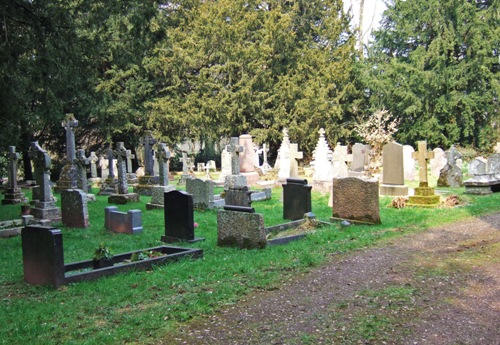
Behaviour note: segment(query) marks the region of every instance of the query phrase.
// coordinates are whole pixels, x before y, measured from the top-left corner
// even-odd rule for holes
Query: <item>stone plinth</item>
[[[152,194],[152,190],[153,188],[158,186],[158,176],[145,175],[138,178],[138,184],[134,186],[133,191],[134,189],[134,193],[136,193],[140,195],[151,196]]]
[[[102,181],[100,190],[97,195],[110,195],[115,194],[119,191],[118,190],[117,180],[113,178],[109,177]]]
[[[224,188],[225,189],[236,188],[240,187],[245,186],[247,185],[247,181],[245,176],[244,176],[240,174],[238,175],[230,175],[225,177]]]
[[[67,189],[78,189],[78,167],[74,164],[66,164],[62,169],[60,174],[60,178],[57,183],[57,184],[54,188],[55,192],[60,192]]]
[[[434,188],[432,188],[424,185],[415,189],[414,195],[409,197],[409,201],[405,204],[408,206],[429,207],[438,207],[440,202],[440,197],[437,195],[435,195]]]
[[[151,202],[146,204],[146,208],[147,210],[164,208],[164,193],[169,192],[175,190],[174,186],[167,185],[169,186],[158,186],[153,188],[152,191],[152,195]]]
[[[352,177],[333,179],[332,198],[332,204],[333,210],[331,220],[347,220],[351,222],[355,222],[373,224],[380,224],[379,197],[379,185],[377,180],[373,179],[363,179]]]
[[[490,174],[484,174],[482,175],[478,175],[471,179],[464,181],[464,185],[466,190],[465,193],[469,194],[482,195],[487,195],[496,192],[500,191],[500,174],[496,175]]]
[[[251,249],[256,248],[265,248],[267,244],[263,215],[254,213],[254,209],[247,207],[230,207],[225,207],[225,210],[219,210],[217,215],[218,233],[218,246],[225,246]],[[238,209],[238,211],[232,210],[230,209]]]
[[[140,198],[139,194],[135,193],[128,193],[126,194],[113,194],[108,197],[108,203],[113,204],[125,204],[135,202],[140,202]]]
[[[55,201],[48,201],[46,202],[35,200],[31,209],[30,214],[36,219],[43,220],[47,220],[53,223],[61,220],[61,214],[60,209],[56,206]]]
[[[393,196],[404,196],[408,195],[408,187],[403,185],[397,185],[381,184],[380,187],[380,195]]]
[[[4,191],[4,199],[2,200],[2,204],[16,204],[26,202],[28,201],[24,194],[19,187],[15,187],[17,188],[6,188]]]

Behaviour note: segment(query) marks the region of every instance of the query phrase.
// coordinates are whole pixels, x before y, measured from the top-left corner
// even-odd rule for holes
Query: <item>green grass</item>
[[[179,324],[235,303],[245,294],[258,290],[271,290],[280,286],[281,282],[324,262],[331,256],[374,244],[378,241],[410,232],[420,231],[429,227],[499,210],[500,193],[484,197],[464,196],[469,204],[456,208],[422,209],[410,208],[400,209],[388,208],[391,198],[385,197],[380,199],[382,224],[375,226],[355,225],[342,229],[337,225],[323,227],[302,240],[261,250],[243,250],[217,247],[216,211],[195,211],[196,235],[207,238],[202,242],[181,245],[203,248],[205,257],[200,260],[184,260],[144,271],[121,274],[90,282],[78,283],[56,289],[33,286],[24,283],[20,237],[0,239],[0,317],[4,322],[0,332],[0,343],[16,344],[27,343],[53,344],[58,343],[77,344],[154,343],[158,339],[165,339],[174,334]],[[143,232],[137,235],[113,234],[104,229],[104,209],[107,205],[107,198],[98,196],[96,203],[88,203],[91,227],[87,229],[72,229],[59,225],[63,233],[65,263],[91,259],[95,247],[103,241],[117,253],[161,245],[160,239],[163,234],[163,210],[145,210],[145,204],[150,198],[141,196],[141,203],[119,206],[119,210],[138,209],[143,211]],[[258,212],[264,214],[266,226],[282,223],[281,189],[274,189],[272,200],[252,204]],[[355,332],[370,338],[377,327],[390,327],[392,320],[373,319],[376,315],[359,314]],[[332,210],[327,207],[328,195],[313,193],[313,211],[320,220],[328,220]],[[0,205],[0,220],[19,217],[19,205]],[[411,295],[412,291],[384,291],[384,298],[401,299]],[[365,298],[376,300],[377,296],[367,293]],[[451,192],[462,194],[460,189]]]

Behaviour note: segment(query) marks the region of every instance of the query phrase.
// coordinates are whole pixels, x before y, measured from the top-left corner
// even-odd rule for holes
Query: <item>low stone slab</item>
[[[334,220],[347,220],[351,222],[355,222],[373,224],[378,224],[382,221],[380,220],[379,201],[379,185],[377,180],[373,179],[362,179],[354,177],[349,177],[345,178],[339,178],[333,179],[332,200],[333,213],[331,219]]]
[[[115,206],[105,207],[105,227],[106,229],[116,233],[137,234],[143,230],[142,223],[142,211],[138,210],[129,210],[127,213],[118,211],[118,208]]]
[[[108,203],[111,204],[118,204],[123,205],[134,202],[140,202],[140,198],[139,194],[135,193],[129,193],[125,194],[113,194],[108,197]]]
[[[482,175],[478,175],[474,177],[463,182],[466,190],[465,193],[469,194],[482,195],[486,195],[490,194],[494,192],[500,192],[500,174],[495,175],[493,174],[484,174]]]

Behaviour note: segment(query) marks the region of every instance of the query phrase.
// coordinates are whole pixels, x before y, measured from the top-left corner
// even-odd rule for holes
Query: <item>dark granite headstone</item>
[[[224,191],[225,195],[225,205],[230,205],[247,207],[251,207],[252,200],[251,197],[252,192],[248,190],[248,186],[235,186]]]
[[[161,239],[163,241],[169,243],[180,241],[185,241],[192,242],[202,240],[204,238],[196,238],[194,234],[194,223],[193,196],[183,191],[174,190],[164,194],[164,212],[165,234]]]
[[[26,283],[37,285],[47,285],[57,287],[64,284],[65,278],[64,257],[62,237],[61,231],[52,227],[34,226],[28,226],[23,229],[21,234],[22,240],[23,263],[24,269],[24,279]]]
[[[295,220],[302,219],[305,214],[312,211],[311,194],[312,186],[308,185],[306,179],[287,179],[285,184],[283,186],[283,219]]]

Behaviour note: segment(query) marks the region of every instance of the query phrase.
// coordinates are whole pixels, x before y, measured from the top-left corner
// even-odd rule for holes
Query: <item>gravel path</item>
[[[283,284],[279,290],[252,293],[236,304],[204,318],[195,320],[183,327],[177,337],[163,343],[172,344],[392,344],[500,344],[500,213],[400,237],[371,248],[340,256],[336,255],[326,264]]]

